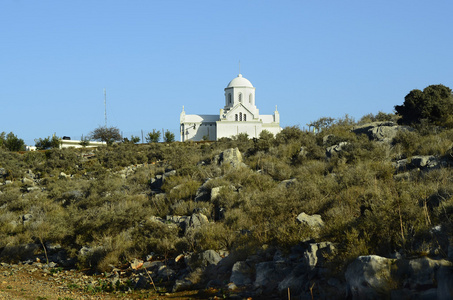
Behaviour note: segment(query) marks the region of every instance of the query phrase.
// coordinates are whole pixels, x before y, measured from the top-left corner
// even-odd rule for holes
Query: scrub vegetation
[[[183,253],[210,249],[227,250],[238,255],[248,255],[267,245],[287,249],[304,240],[328,241],[336,243],[337,253],[328,258],[333,269],[341,269],[358,255],[375,254],[388,256],[396,251],[404,255],[425,255],[437,245],[444,243],[432,232],[438,224],[447,237],[451,237],[453,202],[453,170],[451,166],[453,129],[423,121],[411,131],[400,131],[390,144],[371,140],[366,135],[352,132],[353,127],[373,121],[398,121],[399,115],[380,113],[367,115],[357,122],[347,116],[336,120],[325,118],[313,122],[319,131],[315,133],[304,131],[295,126],[285,128],[276,136],[264,131],[258,139],[253,140],[244,135],[209,143],[156,143],[159,136],[149,136],[150,144],[121,143],[95,149],[56,149],[20,154],[4,149],[0,150],[0,227],[0,250],[27,243],[62,245],[72,257],[78,258],[79,266],[106,271],[110,266],[145,257],[152,252],[166,258]],[[200,212],[208,217],[210,224],[192,232],[182,233],[179,228],[153,221],[153,216],[165,219],[167,215],[189,215]],[[417,155],[432,155],[446,163],[428,171],[408,170],[401,177],[394,163],[402,159],[410,161]],[[224,150],[238,147],[247,167],[235,168],[228,164],[218,165],[215,158]],[[296,218],[302,212],[321,215],[325,226],[318,230],[300,224]],[[153,191],[152,180],[172,169],[177,173],[165,180],[159,193]],[[218,193],[215,198],[195,199],[201,185],[210,192],[217,187]],[[343,150],[327,158],[325,148],[347,142]],[[80,257],[79,250],[85,246],[99,249],[90,256]],[[15,253],[1,259],[16,260],[19,254]],[[26,214],[32,215],[31,220],[23,221]]]

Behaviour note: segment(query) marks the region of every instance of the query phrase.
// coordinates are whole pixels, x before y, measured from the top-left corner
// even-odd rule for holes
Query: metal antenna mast
[[[105,127],[107,127],[107,119],[106,104],[106,90],[104,87],[104,103],[105,109],[104,113],[105,119]]]

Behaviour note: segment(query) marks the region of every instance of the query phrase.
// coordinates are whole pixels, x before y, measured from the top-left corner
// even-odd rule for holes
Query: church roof
[[[219,120],[219,115],[186,115],[184,120],[186,123],[190,122],[194,123],[203,122],[214,122]]]
[[[230,81],[227,87],[227,88],[236,87],[252,87],[253,89],[253,86],[249,80],[243,77],[242,78],[242,74],[239,74],[237,77]]]

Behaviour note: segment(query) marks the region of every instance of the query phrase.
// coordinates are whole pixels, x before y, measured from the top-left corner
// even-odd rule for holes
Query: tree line
[[[399,124],[416,126],[422,124],[429,124],[449,128],[453,128],[453,95],[451,89],[441,84],[427,86],[423,91],[416,89],[412,90],[405,96],[403,104],[394,107]],[[132,143],[135,144],[140,142],[140,138],[133,135],[129,138],[121,136],[119,128],[115,127],[100,126],[95,129],[89,134],[87,138],[82,138],[81,145],[87,146],[90,140],[105,142],[108,146],[116,142]],[[25,145],[24,140],[19,138],[12,132],[9,133],[3,132],[0,135],[0,147],[10,151],[21,151],[25,150]],[[59,148],[60,140],[56,135],[51,137],[35,139],[35,146],[39,149]],[[324,117],[307,125],[317,131],[330,126],[334,120],[333,118]],[[154,129],[145,136],[146,143],[156,143],[160,141],[161,137],[161,131]],[[167,129],[163,134],[163,142],[175,142],[175,135]],[[380,120],[386,118],[376,118]]]

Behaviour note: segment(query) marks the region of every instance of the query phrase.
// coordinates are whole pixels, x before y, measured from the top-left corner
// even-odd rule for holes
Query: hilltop
[[[80,269],[92,274],[105,274],[106,290],[114,291],[126,287],[136,289],[156,289],[169,292],[187,289],[212,290],[214,295],[236,297],[286,296],[289,291],[293,298],[374,295],[426,293],[442,293],[442,283],[437,272],[450,272],[453,255],[450,244],[453,185],[452,148],[453,129],[424,123],[414,126],[398,125],[396,116],[389,114],[367,115],[358,122],[347,117],[336,120],[319,119],[317,133],[303,131],[296,127],[286,127],[276,136],[263,131],[259,139],[252,140],[243,135],[208,143],[162,143],[140,144],[123,143],[95,149],[53,149],[41,152],[18,153],[0,150],[0,259],[6,263],[34,263],[37,258],[51,269]],[[414,262],[425,266],[426,278],[419,278]],[[383,275],[375,275],[374,281],[369,278],[369,270],[381,270]],[[401,270],[412,270],[402,277]]]

